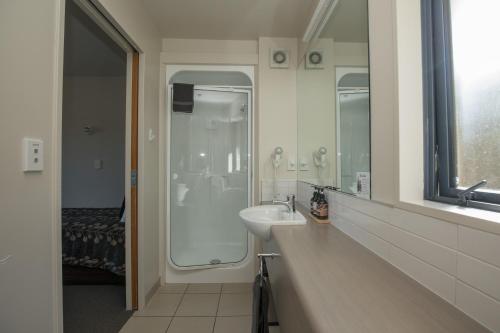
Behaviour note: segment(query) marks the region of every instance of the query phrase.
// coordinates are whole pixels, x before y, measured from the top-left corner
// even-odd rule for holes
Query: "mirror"
[[[368,0],[339,0],[333,1],[327,17],[319,20],[317,36],[311,41],[299,65],[297,72],[298,142],[298,180],[315,185],[334,187],[343,192],[370,199],[370,108],[368,26]]]

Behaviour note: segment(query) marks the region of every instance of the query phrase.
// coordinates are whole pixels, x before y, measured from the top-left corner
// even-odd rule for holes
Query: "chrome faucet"
[[[468,206],[469,200],[471,200],[471,199],[469,195],[473,192],[481,187],[485,186],[488,182],[485,180],[481,180],[481,181],[474,185],[462,191],[458,194],[458,204],[464,206]]]
[[[289,213],[294,213],[296,212],[295,199],[295,195],[292,194],[287,196],[287,201],[283,201],[275,200],[272,201],[272,204],[277,205],[283,205],[287,207]]]

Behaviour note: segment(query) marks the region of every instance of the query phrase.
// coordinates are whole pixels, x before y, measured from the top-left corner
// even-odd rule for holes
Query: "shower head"
[[[327,149],[324,147],[320,147],[318,151],[318,154],[321,155],[325,155],[327,153]]]
[[[279,146],[275,148],[273,154],[276,155],[281,155],[283,152],[283,148]]]

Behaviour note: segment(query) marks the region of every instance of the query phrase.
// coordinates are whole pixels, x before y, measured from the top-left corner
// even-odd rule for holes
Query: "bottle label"
[[[325,219],[329,218],[328,217],[328,204],[322,203],[318,205],[317,211],[318,217]]]

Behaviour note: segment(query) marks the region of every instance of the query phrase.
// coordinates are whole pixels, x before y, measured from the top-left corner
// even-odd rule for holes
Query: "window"
[[[466,205],[474,207],[500,211],[500,43],[497,38],[500,27],[500,0],[422,0],[422,20],[423,64],[426,154],[425,159],[426,199]],[[477,188],[467,194],[463,191],[477,184]]]

